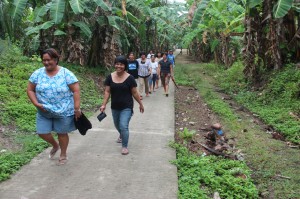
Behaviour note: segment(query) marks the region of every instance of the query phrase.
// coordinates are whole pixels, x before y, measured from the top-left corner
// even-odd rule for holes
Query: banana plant
[[[298,12],[300,11],[299,6],[298,8],[299,2],[295,0],[277,0],[274,5],[273,12],[274,18],[281,18],[285,16],[291,8],[293,8]],[[246,4],[249,9],[250,7],[250,9],[262,4],[263,2],[263,0],[247,0],[247,4]]]

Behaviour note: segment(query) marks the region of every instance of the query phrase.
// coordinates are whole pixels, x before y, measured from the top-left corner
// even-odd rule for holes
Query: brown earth
[[[199,94],[198,90],[196,88],[184,86],[179,86],[179,88],[175,90],[175,140],[180,143],[183,143],[183,140],[180,136],[179,132],[183,132],[185,128],[190,131],[194,131],[194,135],[192,139],[187,143],[187,147],[192,151],[198,154],[217,154],[213,152],[206,149],[203,145],[211,149],[216,150],[224,155],[232,159],[235,159],[236,151],[232,149],[235,144],[235,140],[233,138],[228,140],[226,137],[226,129],[221,128],[225,135],[223,142],[218,136],[214,136],[217,133],[211,127],[213,124],[220,123],[218,116],[212,112],[204,101]],[[175,59],[177,63],[183,64],[196,63],[191,59],[187,59],[186,56],[179,56]],[[213,139],[209,136],[213,134]],[[232,156],[227,156],[228,154],[232,154]],[[215,141],[215,137],[218,139]],[[213,89],[217,90],[216,88]]]

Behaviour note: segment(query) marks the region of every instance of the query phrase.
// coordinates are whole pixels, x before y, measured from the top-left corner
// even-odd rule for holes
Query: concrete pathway
[[[63,166],[57,166],[58,156],[53,160],[48,159],[50,148],[41,153],[27,165],[26,165],[10,179],[0,184],[0,199],[173,199],[177,198],[177,168],[168,161],[176,159],[175,151],[168,146],[169,141],[174,140],[174,87],[170,81],[171,86],[170,90],[169,97],[164,96],[162,87],[148,97],[144,97],[143,101],[145,108],[144,114],[139,113],[137,103],[135,103],[134,114],[130,123],[129,155],[125,156],[121,156],[121,145],[115,142],[118,136],[113,124],[110,108],[106,111],[108,116],[101,123],[97,121],[96,116],[99,113],[94,114],[90,119],[93,125],[93,129],[88,131],[87,136],[82,136],[77,132],[71,135],[68,153],[69,160],[67,164]]]

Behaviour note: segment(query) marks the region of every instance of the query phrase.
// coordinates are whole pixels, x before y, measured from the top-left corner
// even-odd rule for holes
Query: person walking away
[[[139,92],[141,100],[143,98],[142,93],[145,91],[147,98],[149,95],[149,88],[148,79],[151,73],[150,62],[150,61],[146,59],[146,55],[143,51],[141,54],[141,57],[138,59],[137,60],[139,64],[138,74],[139,78]]]
[[[151,74],[149,78],[149,91],[150,89],[149,93],[151,94],[151,92],[155,92],[155,85],[157,77],[157,74],[158,62],[155,61],[155,57],[153,54],[151,57],[150,67],[151,69]]]
[[[160,52],[158,52],[155,59],[155,63],[156,61],[158,63],[161,59],[162,61],[162,56]],[[155,88],[158,89],[159,85],[159,78],[160,80],[159,75],[157,75],[157,78],[155,84],[156,85]]]
[[[154,55],[153,51],[151,49],[147,55],[147,59],[150,60],[152,55]]]
[[[133,114],[133,108],[134,104],[133,101],[133,97],[139,104],[140,113],[144,113],[144,107],[139,97],[139,94],[137,90],[137,85],[133,76],[126,72],[128,66],[128,62],[125,56],[118,56],[115,60],[115,71],[109,75],[107,77],[105,81],[105,87],[103,104],[101,106],[99,111],[104,112],[109,99],[111,96],[111,107],[114,124],[119,134],[117,142],[122,143],[122,147],[121,154],[126,156],[129,152],[128,150],[129,132],[129,123],[131,118]]]
[[[37,135],[53,146],[48,157],[52,160],[59,148],[61,152],[59,158],[58,165],[64,165],[67,161],[67,149],[69,141],[68,133],[76,130],[74,120],[74,116],[76,120],[81,116],[80,103],[80,89],[78,80],[72,72],[65,68],[58,65],[59,61],[59,55],[55,49],[50,48],[45,50],[41,53],[41,57],[44,67],[40,68],[33,72],[29,79],[29,82],[27,88],[27,94],[32,103],[37,109],[36,123]],[[56,132],[58,136],[58,143],[54,138],[50,132]]]
[[[172,64],[173,68],[175,67],[175,56],[173,55],[173,51],[171,50],[169,50],[169,52],[167,56],[168,61]]]
[[[163,60],[161,60],[158,64],[158,73],[161,79],[161,82],[164,88],[164,91],[167,98],[168,96],[169,87],[169,83],[171,76],[172,73],[173,75],[173,69],[172,64],[168,61],[167,57],[167,53],[163,54]]]

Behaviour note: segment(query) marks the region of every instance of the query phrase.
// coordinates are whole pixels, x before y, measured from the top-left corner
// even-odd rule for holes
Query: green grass
[[[20,167],[27,163],[31,161],[31,159],[48,147],[48,144],[41,139],[37,136],[33,134],[30,134],[18,133],[14,135],[9,135],[14,137],[16,144],[20,144],[21,150],[16,151],[12,151],[2,152],[0,155],[0,182],[5,180],[9,178],[11,174],[19,170]],[[10,132],[6,132],[10,134],[12,133]]]
[[[282,70],[273,72],[267,76],[268,80],[265,86],[257,91],[252,91],[250,87],[246,82],[242,71],[244,68],[242,63],[238,62],[227,70],[220,70],[220,67],[216,67],[212,70],[204,64],[203,69],[205,71],[211,70],[219,77],[215,79],[221,87],[228,93],[232,95],[240,104],[242,104],[254,113],[258,115],[265,123],[274,127],[277,131],[282,133],[286,138],[288,140],[300,144],[300,119],[292,116],[300,113],[300,70],[292,65],[286,65]]]
[[[179,186],[178,195],[179,199],[200,199],[211,198],[215,191],[219,193],[221,198],[233,199],[258,198],[258,192],[250,177],[251,172],[244,162],[225,159],[221,157],[211,156],[198,156],[188,151],[188,149],[180,144],[172,143],[171,147],[175,148],[177,153],[177,159],[171,162],[176,165],[178,169],[178,181]],[[243,175],[248,176],[244,179],[237,175]]]
[[[0,55],[0,126],[5,126],[4,138],[10,141],[10,147],[6,148],[0,144],[0,151],[4,150],[5,152],[0,153],[0,181],[7,179],[13,173],[19,169],[23,165],[30,161],[35,156],[49,146],[43,141],[35,135],[35,125],[36,109],[27,97],[26,90],[29,78],[33,71],[41,67],[42,67],[41,60],[37,55],[30,58],[22,56],[21,50],[17,46],[12,46],[11,48]],[[77,77],[79,79],[81,92],[81,108],[86,115],[91,115],[97,107],[101,104],[102,98],[101,96],[102,92],[97,86],[96,77],[99,77],[105,71],[95,68],[92,69],[76,65],[61,63],[59,64],[71,70]]]
[[[237,66],[236,72],[226,71],[223,68],[213,64],[197,64],[183,65],[177,64],[175,73],[176,81],[180,84],[192,86],[198,88],[200,94],[213,111],[220,116],[224,129],[228,136],[233,137],[237,140],[237,146],[245,154],[246,162],[253,171],[252,176],[259,191],[262,195],[267,196],[274,194],[276,198],[300,198],[300,194],[298,190],[300,190],[300,174],[299,163],[300,155],[299,150],[288,148],[284,142],[279,141],[272,139],[270,135],[263,131],[248,118],[242,115],[237,115],[226,102],[221,99],[221,96],[212,89],[213,85],[220,85],[220,81],[227,86],[221,86],[230,93],[234,94],[238,96],[242,93],[236,93],[242,91],[248,95],[253,95],[245,90],[249,87],[244,80],[239,76],[241,67]],[[261,117],[265,116],[265,120],[268,117],[275,122],[279,121],[275,119],[284,111],[293,109],[288,108],[289,104],[284,104],[275,106],[267,103],[266,107],[257,102],[256,105]],[[292,132],[298,129],[298,126],[293,124],[294,118],[281,116],[284,120],[277,125],[277,129],[280,124],[284,129],[290,129]],[[259,101],[258,96],[249,98],[249,103]],[[276,178],[277,174],[292,178],[289,180]],[[188,84],[185,84],[187,78],[189,79]],[[274,99],[275,104],[280,102]],[[247,132],[242,131],[247,128]],[[272,189],[274,193],[270,193]],[[230,81],[235,83],[230,84]],[[227,79],[227,82],[223,82]]]

